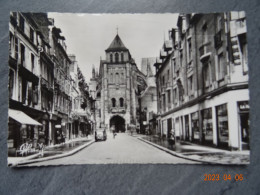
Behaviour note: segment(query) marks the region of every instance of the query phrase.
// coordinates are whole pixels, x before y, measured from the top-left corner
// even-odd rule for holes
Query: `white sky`
[[[61,34],[66,38],[67,52],[69,54],[75,54],[80,68],[87,82],[90,80],[93,65],[97,68],[99,67],[100,57],[105,60],[105,52],[116,35],[118,26],[118,33],[125,46],[128,48],[138,67],[140,68],[141,62],[141,58],[150,57],[159,57],[159,52],[162,47],[164,39],[168,40],[168,32],[171,28],[176,27],[178,14],[86,14],[64,13],[48,13],[48,17],[54,18],[54,23],[56,27],[61,29],[62,33]]]

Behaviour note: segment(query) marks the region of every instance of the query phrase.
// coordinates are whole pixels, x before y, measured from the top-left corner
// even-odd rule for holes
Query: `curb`
[[[30,159],[26,159],[16,163],[13,164],[11,163],[7,165],[11,167],[16,167],[20,165],[24,165],[34,163],[50,160],[61,158],[72,155],[78,152],[88,146],[94,143],[96,141],[92,140],[91,141],[78,147],[71,151],[66,153],[55,155],[56,156],[47,157],[39,159],[35,159],[31,160],[31,159],[36,157],[40,155],[41,154],[34,155],[36,156],[31,156]]]
[[[199,162],[206,164],[217,165],[241,165],[239,166],[244,165],[242,166],[247,165],[249,165],[249,163],[239,163],[241,164],[235,163],[226,163],[214,161],[202,160],[192,158],[188,157],[185,155],[180,154],[170,150],[166,148],[153,143],[149,141],[139,137],[136,138],[138,139],[157,148],[161,150],[174,156],[188,160]]]

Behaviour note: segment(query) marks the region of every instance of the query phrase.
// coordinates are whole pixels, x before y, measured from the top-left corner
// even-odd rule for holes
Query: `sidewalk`
[[[88,146],[94,142],[94,138],[91,134],[87,137],[75,138],[75,139],[67,141],[66,143],[49,146],[45,147],[43,153],[43,157],[41,152],[31,155],[24,157],[8,157],[8,166],[15,166],[27,164],[37,162],[55,159],[60,158],[71,155],[79,151]]]
[[[228,165],[232,164],[237,165],[245,165],[250,163],[250,151],[231,151],[205,146],[203,146],[188,142],[182,142],[176,143],[172,148],[168,143],[167,139],[163,140],[155,136],[152,136],[136,134],[137,135],[133,135],[134,137],[158,148],[165,151],[166,152],[178,157],[210,164],[223,164]]]

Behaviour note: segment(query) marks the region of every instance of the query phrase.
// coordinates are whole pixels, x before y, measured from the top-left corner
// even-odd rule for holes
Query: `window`
[[[118,63],[119,61],[119,54],[117,52],[115,55],[115,62]]]
[[[173,102],[174,104],[177,103],[177,88],[173,89]]]
[[[239,40],[242,56],[242,60],[241,58],[243,68],[243,72],[245,75],[248,71],[248,58],[247,43],[246,36],[247,35],[243,34],[239,36]]]
[[[219,16],[217,18],[217,32],[219,32],[222,28],[222,18],[223,17]]]
[[[116,107],[116,99],[114,98],[111,99],[112,105],[112,107]]]
[[[24,31],[24,19],[20,14],[19,25],[19,26],[23,33]]]
[[[116,73],[115,76],[115,83],[119,83],[119,73]]]
[[[182,67],[183,58],[183,54],[181,50],[180,52],[180,67]]]
[[[167,79],[169,82],[170,78],[170,70],[167,70]]]
[[[205,88],[209,87],[211,74],[210,66],[210,62],[208,61],[206,62],[204,62],[203,65],[203,78],[204,88]]]
[[[124,83],[124,73],[121,73],[121,82]]]
[[[18,39],[19,38],[15,37],[15,59],[18,59]]]
[[[224,59],[223,54],[222,52],[219,56],[218,54],[218,80],[220,80],[224,78],[226,71],[225,70]]]
[[[171,107],[171,94],[170,89],[167,94],[168,96],[168,109],[172,108]]]
[[[193,76],[190,76],[188,79],[188,89],[190,94],[194,93],[193,92]]]
[[[163,98],[163,111],[166,111],[166,98],[164,93]]]
[[[192,59],[192,49],[191,38],[189,38],[188,41],[188,61],[189,63]]]
[[[124,105],[124,99],[122,98],[120,98],[119,102],[120,100],[120,107],[123,107]]]
[[[33,43],[34,41],[34,32],[32,28],[30,28],[30,39]]]
[[[113,83],[113,73],[111,73],[110,76],[110,83]]]
[[[21,60],[21,65],[25,64],[24,63],[25,57],[25,49],[24,45],[20,44],[21,52],[20,50]]]
[[[10,69],[9,70],[9,98],[12,98],[13,96],[14,82],[14,71]]]
[[[207,30],[207,24],[204,24],[203,28],[202,26],[202,44],[204,44],[208,42],[208,38],[207,33],[208,35]]]
[[[165,83],[165,77],[163,75],[162,80],[162,84],[164,87]]]
[[[33,54],[31,54],[31,61],[32,73],[33,71],[35,66],[34,62],[35,64],[35,58]]]
[[[121,61],[124,62],[124,53],[121,53]]]
[[[110,54],[110,62],[113,62],[113,54]]]

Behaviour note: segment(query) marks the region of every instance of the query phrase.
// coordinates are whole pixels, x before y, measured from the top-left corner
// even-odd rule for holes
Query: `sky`
[[[105,51],[116,36],[117,32],[125,46],[128,48],[138,67],[140,68],[142,58],[151,57],[158,57],[160,49],[162,48],[164,40],[168,40],[168,31],[171,29],[176,27],[178,14],[98,14],[54,13],[48,13],[48,18],[54,18],[54,25],[62,31],[61,35],[65,36],[67,48],[67,54],[75,54],[79,66],[88,83],[92,74],[92,70],[93,64],[97,70],[100,64],[100,58],[105,59]]]

